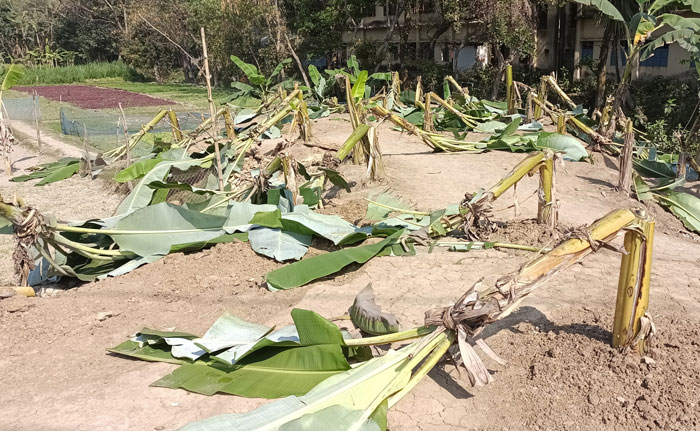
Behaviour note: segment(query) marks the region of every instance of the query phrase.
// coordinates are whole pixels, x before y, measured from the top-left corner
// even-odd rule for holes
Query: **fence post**
[[[36,130],[36,134],[39,151],[40,154],[43,154],[43,149],[42,145],[40,129],[39,114],[38,110],[39,106],[38,101],[38,96],[36,91],[33,91],[33,118]]]
[[[625,234],[624,245],[627,254],[622,255],[614,320],[612,346],[620,348],[630,347],[642,355],[645,351],[645,337],[648,330],[645,326],[653,326],[646,313],[648,308],[652,253],[655,222],[653,217],[648,216],[644,210],[639,210],[637,214],[636,225],[629,228]]]
[[[126,117],[123,109],[121,103],[118,104],[120,110],[121,116],[121,120],[123,128],[123,132],[125,140],[126,150],[126,167],[130,167],[130,149],[128,131],[128,126]]]
[[[85,125],[83,125],[83,146],[86,170],[87,170],[87,175],[89,175],[92,179],[92,166],[89,153],[88,150],[87,129]]]

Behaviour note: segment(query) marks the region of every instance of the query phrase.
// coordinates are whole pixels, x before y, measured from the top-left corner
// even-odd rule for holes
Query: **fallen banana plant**
[[[471,240],[479,240],[478,229],[488,222],[488,209],[491,203],[528,174],[540,173],[540,183],[538,211],[538,222],[554,227],[557,219],[557,208],[554,185],[554,155],[550,152],[538,152],[530,155],[522,161],[503,179],[486,191],[467,195],[462,203],[432,212],[420,212],[409,210],[404,207],[391,207],[396,201],[390,200],[386,203],[371,201],[367,211],[381,214],[382,220],[373,226],[373,232],[388,235],[385,239],[377,243],[339,250],[305,259],[271,271],[265,277],[269,289],[274,290],[296,288],[323,277],[329,276],[354,263],[363,264],[373,257],[386,254],[393,255],[415,254],[414,243],[430,246],[433,239],[444,236],[452,232],[459,232]],[[538,249],[506,244],[506,248],[519,248],[525,250],[539,251]],[[391,212],[399,212],[401,216],[386,218]],[[378,212],[372,208],[381,207],[383,211]]]
[[[643,213],[617,209],[600,219],[537,259],[524,265],[516,272],[500,278],[494,286],[485,288],[478,282],[465,292],[454,305],[431,309],[426,312],[424,326],[400,332],[394,316],[381,311],[369,286],[359,293],[349,311],[351,320],[362,330],[383,335],[354,339],[314,312],[296,309],[292,310],[293,325],[278,330],[244,321],[230,315],[223,315],[202,338],[184,333],[161,332],[147,329],[109,351],[146,360],[182,363],[180,367],[153,385],[173,388],[181,388],[210,395],[217,392],[268,398],[287,397],[247,413],[222,415],[189,424],[181,429],[188,431],[207,431],[213,429],[259,430],[302,429],[363,429],[386,430],[386,412],[420,382],[422,378],[446,356],[465,368],[472,385],[486,385],[494,379],[476,351],[477,347],[499,364],[506,365],[480,336],[487,325],[505,317],[518,308],[524,298],[554,275],[579,261],[625,232],[625,254],[622,261],[612,344],[621,348],[635,348],[642,352],[653,333],[653,325],[647,313],[654,222]],[[368,356],[367,346],[397,343],[412,339],[418,339],[396,350],[390,349],[380,357]]]
[[[452,152],[459,151],[477,153],[492,150],[507,150],[513,152],[524,152],[548,149],[562,153],[567,160],[579,161],[588,158],[588,154],[583,145],[576,138],[557,133],[543,132],[520,135],[515,133],[519,128],[521,119],[517,118],[504,126],[500,133],[496,133],[485,140],[474,142],[448,138],[438,133],[427,132],[410,123],[397,115],[392,113],[380,106],[376,106],[371,109],[378,116],[387,118],[393,123],[410,133],[419,136],[423,142],[435,151]]]
[[[254,251],[280,261],[299,259],[307,252],[313,236],[323,237],[339,246],[362,241],[370,235],[370,230],[359,228],[334,215],[315,214],[305,205],[295,206],[279,193],[269,193],[269,199],[278,199],[276,204],[253,204],[246,202],[230,202],[211,214],[165,202],[140,208],[128,213],[109,218],[75,223],[59,223],[20,202],[0,202],[0,217],[9,221],[17,241],[14,257],[21,284],[26,285],[31,270],[43,274],[42,280],[54,275],[73,277],[86,281],[101,277],[120,275],[173,252],[201,249],[217,243],[238,240],[249,240]]]

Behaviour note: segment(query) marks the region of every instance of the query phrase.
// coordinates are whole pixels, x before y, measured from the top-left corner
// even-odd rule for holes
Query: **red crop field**
[[[29,93],[36,91],[39,96],[52,100],[66,102],[82,108],[91,109],[117,108],[119,103],[124,107],[160,106],[165,105],[170,105],[176,103],[169,100],[124,90],[82,85],[50,85],[48,86],[27,86],[15,87],[16,90]]]

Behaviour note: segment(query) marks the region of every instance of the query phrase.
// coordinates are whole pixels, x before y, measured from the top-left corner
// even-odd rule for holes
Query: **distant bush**
[[[133,71],[123,61],[111,62],[91,63],[80,65],[76,65],[55,67],[41,66],[27,67],[24,77],[20,82],[21,85],[56,84],[63,84],[78,83],[93,79],[120,78],[127,80],[134,78]]]
[[[424,91],[433,91],[442,96],[443,81],[445,77],[451,73],[451,64],[442,64],[429,60],[413,60],[403,64],[401,75],[408,78],[403,84],[406,89],[410,88],[414,88],[418,77],[421,76],[421,83]]]
[[[495,68],[491,65],[484,67],[480,67],[476,66],[468,69],[460,73],[457,79],[460,84],[468,89],[470,95],[474,96],[480,99],[489,99],[493,83],[495,72]]]

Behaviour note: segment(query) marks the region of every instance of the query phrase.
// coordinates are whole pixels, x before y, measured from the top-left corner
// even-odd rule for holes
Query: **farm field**
[[[11,297],[0,301],[0,326],[4,336],[0,350],[1,422],[9,429],[93,430],[170,429],[217,414],[248,411],[266,401],[217,394],[212,397],[148,385],[174,369],[175,365],[128,360],[105,352],[143,327],[202,333],[223,312],[266,325],[287,325],[292,308],[311,309],[328,318],[344,314],[359,291],[371,282],[378,302],[384,309],[396,313],[402,327],[421,325],[426,306],[451,303],[482,276],[486,285],[533,258],[531,254],[512,250],[476,250],[466,253],[419,249],[416,256],[374,258],[363,266],[352,267],[335,277],[286,291],[271,292],[262,287],[265,273],[282,265],[252,252],[248,244],[235,242],[188,254],[174,254],[122,276],[84,284],[66,291],[49,289],[42,298]],[[648,358],[619,353],[610,343],[621,254],[603,248],[555,277],[524,300],[519,310],[488,328],[483,337],[507,365],[485,360],[496,381],[484,387],[470,387],[467,376],[448,362],[433,369],[419,385],[389,411],[389,430],[609,429],[693,429],[699,426],[700,367],[696,342],[700,336],[700,243],[697,235],[686,232],[680,221],[652,202],[646,210],[656,217],[650,307],[658,332]],[[423,212],[461,201],[465,193],[490,186],[525,156],[501,151],[478,154],[429,152],[417,137],[396,131],[386,122],[379,127],[386,176],[377,182],[367,181],[364,166],[340,165],[339,171],[353,187],[350,193],[341,190],[328,195],[324,213],[336,214],[353,223],[365,224],[366,198],[388,188]],[[615,191],[617,160],[594,152],[593,163],[567,162],[557,168],[557,191],[560,201],[559,224],[570,227],[585,225],[614,209],[639,207],[640,203]],[[1,196],[21,195],[33,206],[62,220],[112,216],[123,195],[114,192],[106,180],[75,177],[41,187],[0,179]],[[550,233],[535,228],[531,219],[537,212],[536,177],[522,179],[514,197],[511,190],[494,204],[494,218],[509,225],[488,239],[547,247],[554,240]],[[339,149],[353,130],[346,114],[312,121],[313,142],[331,151]],[[18,170],[57,158],[59,154],[40,155],[23,145],[16,152]],[[287,151],[301,161],[319,159],[326,150],[297,141]],[[10,258],[4,257],[0,263],[1,284],[12,283]],[[2,255],[8,257],[13,246],[10,237],[2,237]],[[264,141],[259,152],[271,151],[279,141]],[[516,198],[520,204],[517,216],[511,206]],[[312,245],[311,255],[324,252]],[[700,192],[692,182],[687,191]]]
[[[378,2],[374,1],[158,0],[4,0],[0,14],[0,431],[675,431],[700,430],[700,0],[506,0]]]
[[[14,89],[18,91],[31,94],[35,92],[41,97],[54,101],[63,101],[81,108],[92,109],[118,108],[120,102],[125,108],[134,107],[173,105],[172,101],[149,96],[144,94],[130,92],[125,90],[104,88],[96,86],[78,85],[59,85],[57,86],[19,86]]]

